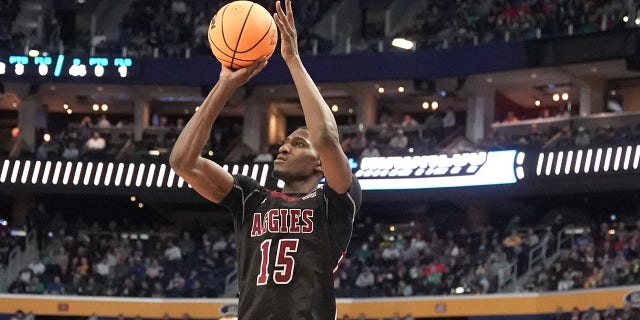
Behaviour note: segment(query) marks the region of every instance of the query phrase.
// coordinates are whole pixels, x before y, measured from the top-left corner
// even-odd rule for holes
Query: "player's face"
[[[278,154],[274,162],[274,168],[273,173],[274,177],[287,181],[302,180],[314,175],[321,171],[319,157],[317,152],[310,141],[309,131],[306,129],[298,129],[288,136],[278,150]]]

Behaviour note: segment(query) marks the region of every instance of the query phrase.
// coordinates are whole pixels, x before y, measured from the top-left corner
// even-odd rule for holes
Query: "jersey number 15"
[[[299,239],[280,239],[278,243],[276,259],[273,274],[273,281],[277,284],[287,284],[291,282],[295,264],[295,260],[291,253],[297,252]],[[261,260],[260,273],[257,277],[257,285],[263,285],[267,284],[269,276],[269,261],[272,239],[266,239],[260,244],[261,256]]]

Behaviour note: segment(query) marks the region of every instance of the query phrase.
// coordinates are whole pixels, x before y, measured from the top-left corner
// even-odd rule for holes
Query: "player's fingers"
[[[281,1],[276,1],[276,10],[279,17],[281,19],[282,25],[285,29],[286,28],[288,32],[292,27],[287,15],[282,8]]]
[[[293,12],[291,2],[291,0],[286,0],[285,3],[286,8],[287,12],[286,11],[287,16],[287,20],[293,25],[294,18],[293,17]]]
[[[262,56],[247,67],[247,71],[246,72],[251,76],[252,76],[257,72],[255,71],[259,70],[265,66],[267,61],[266,57]]]
[[[288,28],[286,23],[283,21],[282,16],[275,12],[274,16],[274,20],[278,29],[280,30],[281,35],[284,39],[284,36],[290,37],[292,32],[291,28]]]
[[[250,74],[250,78],[252,78],[264,69],[268,63],[268,60],[264,59],[266,60],[264,61],[257,66]]]

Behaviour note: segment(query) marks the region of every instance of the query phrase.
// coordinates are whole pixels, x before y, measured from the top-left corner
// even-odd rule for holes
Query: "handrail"
[[[557,235],[557,251],[560,251],[562,245],[566,243],[568,239],[572,241],[570,242],[573,243],[576,235],[572,234],[563,238],[563,234],[564,236],[566,232],[566,230],[575,228],[575,226],[573,225],[567,225],[567,226],[560,230]]]
[[[518,270],[517,262],[513,262],[504,268],[498,270],[498,284],[497,288],[499,293],[505,288],[507,284],[514,282],[517,276]]]

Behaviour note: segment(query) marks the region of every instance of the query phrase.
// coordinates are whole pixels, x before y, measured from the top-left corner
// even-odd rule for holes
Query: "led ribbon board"
[[[627,146],[605,147],[601,147],[559,151],[549,152],[540,152],[537,157],[535,172],[537,176],[575,176],[582,175],[603,174],[617,172],[626,172],[637,171],[640,165],[640,145],[625,145]]]
[[[510,150],[502,151],[457,154],[450,156],[442,155],[364,158],[360,164],[354,162],[350,163],[364,190],[420,189],[507,184],[515,183],[524,177],[523,169],[524,153]],[[0,161],[0,185],[67,186],[126,188],[164,189],[185,188],[190,187],[166,163],[136,163],[36,160],[25,160],[5,159]],[[223,169],[230,173],[248,176],[256,180],[263,186],[275,184],[271,176],[272,164],[244,164],[224,165]]]
[[[0,75],[9,75],[21,77],[48,77],[59,78],[63,77],[82,78],[126,78],[137,75],[139,73],[137,64],[130,58],[85,57],[73,57],[60,54],[59,55],[41,56],[14,55],[6,57],[0,57]]]
[[[190,186],[170,168],[168,164],[160,163],[124,163],[102,162],[66,161],[19,160],[5,159],[0,161],[0,185],[53,186],[72,186],[130,188],[165,189],[186,188]],[[270,174],[270,165],[264,164],[229,165],[224,165],[224,169],[233,174],[241,174],[251,177],[264,186]]]
[[[524,153],[518,153],[514,150],[500,151],[457,154],[451,156],[441,155],[394,157],[382,157],[364,158],[355,174],[358,177],[363,190],[431,189],[436,188],[475,186],[506,184],[512,184],[524,177],[524,172],[520,166],[524,159]]]

